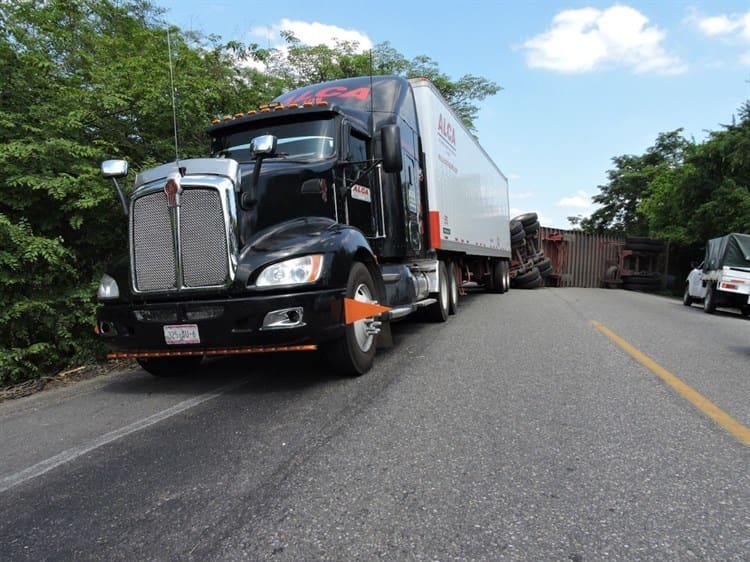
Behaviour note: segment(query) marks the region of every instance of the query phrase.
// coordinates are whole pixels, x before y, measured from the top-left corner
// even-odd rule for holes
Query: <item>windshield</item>
[[[263,135],[274,135],[278,138],[276,154],[273,158],[288,159],[302,161],[314,161],[323,160],[331,157],[335,154],[334,135],[334,121],[329,119],[322,121],[310,121],[272,125],[261,128],[233,132],[224,135],[215,137],[212,142],[212,157],[221,158],[232,158],[238,161],[247,161],[252,159],[250,144],[253,138]]]

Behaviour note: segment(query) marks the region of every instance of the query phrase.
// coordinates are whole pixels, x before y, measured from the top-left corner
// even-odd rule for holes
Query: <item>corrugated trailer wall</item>
[[[548,285],[563,287],[577,287],[594,288],[603,286],[603,282],[612,271],[613,266],[619,265],[620,251],[624,243],[624,238],[609,236],[588,234],[575,230],[564,230],[541,227],[539,231],[539,242],[544,253],[552,260],[553,266],[552,274],[547,280]]]

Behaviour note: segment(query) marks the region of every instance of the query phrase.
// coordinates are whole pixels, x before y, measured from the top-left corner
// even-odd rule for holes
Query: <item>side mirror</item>
[[[128,174],[128,164],[126,160],[108,160],[101,163],[101,173],[106,178],[111,178],[116,190],[121,203],[124,215],[128,216],[128,203],[124,193],[116,179],[124,177]]]
[[[273,135],[263,135],[258,137],[253,138],[250,143],[250,152],[255,157],[262,156],[269,156],[276,153],[277,145],[277,137]]]
[[[403,167],[400,130],[397,124],[384,125],[381,131],[381,137],[382,157],[384,170],[389,173],[396,173],[401,171]]]
[[[101,172],[104,178],[118,178],[125,177],[128,173],[128,164],[126,160],[107,160],[101,163]]]

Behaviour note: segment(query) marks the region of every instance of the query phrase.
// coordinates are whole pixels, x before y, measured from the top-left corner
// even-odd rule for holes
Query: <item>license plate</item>
[[[200,344],[200,340],[198,328],[197,324],[186,324],[182,325],[165,325],[163,328],[165,340],[166,344],[171,345]]]

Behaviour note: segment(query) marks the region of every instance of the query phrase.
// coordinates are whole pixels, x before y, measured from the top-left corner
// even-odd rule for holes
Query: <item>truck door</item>
[[[421,220],[421,207],[419,166],[415,152],[416,140],[413,130],[402,123],[400,128],[403,154],[403,169],[401,178],[405,208],[407,245],[413,253],[418,253],[422,248],[422,238],[424,230]]]
[[[371,171],[363,175],[363,171],[368,167],[369,163],[367,149],[367,138],[351,127],[345,127],[347,137],[347,153],[345,157],[344,176],[345,185],[349,188],[348,196],[344,198],[344,222],[361,230],[365,236],[374,236],[376,231],[374,207],[376,196],[377,185],[373,180],[373,172]]]
[[[421,233],[419,211],[420,204],[419,191],[419,181],[416,163],[412,157],[405,153],[404,164],[404,170],[402,179],[402,183],[405,195],[407,224],[407,231],[408,243],[413,252],[418,252],[421,248]]]

